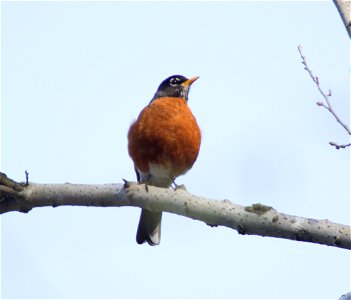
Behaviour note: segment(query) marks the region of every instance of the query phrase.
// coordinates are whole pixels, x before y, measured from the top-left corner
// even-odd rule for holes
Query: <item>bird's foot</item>
[[[139,182],[136,184],[140,185],[144,184],[145,186],[145,191],[148,192],[149,191],[148,187],[148,183],[146,182]]]
[[[181,185],[176,184],[174,180],[172,183],[174,185],[174,189],[175,191],[178,190],[182,190],[186,191],[187,190],[185,185],[183,184],[179,184]]]

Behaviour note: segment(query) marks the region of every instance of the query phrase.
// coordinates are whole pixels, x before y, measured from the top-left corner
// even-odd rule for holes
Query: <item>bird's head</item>
[[[153,98],[153,100],[161,97],[177,97],[184,98],[187,102],[188,98],[188,94],[191,86],[193,82],[194,82],[200,77],[193,77],[189,79],[181,75],[172,75],[164,80],[159,86]]]

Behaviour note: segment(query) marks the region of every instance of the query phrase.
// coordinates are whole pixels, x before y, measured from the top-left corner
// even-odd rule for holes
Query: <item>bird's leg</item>
[[[140,183],[140,174],[136,167],[134,165],[135,174],[136,172],[137,182]]]
[[[151,174],[148,174],[147,178],[145,179],[147,180],[144,180],[145,187],[145,191],[148,192],[149,192],[148,186],[151,178]]]
[[[145,191],[148,192],[148,184],[151,178],[151,174],[148,174],[146,179],[145,177],[144,179],[144,175],[142,179],[140,173],[135,166],[134,168],[136,175],[138,184],[145,184]]]

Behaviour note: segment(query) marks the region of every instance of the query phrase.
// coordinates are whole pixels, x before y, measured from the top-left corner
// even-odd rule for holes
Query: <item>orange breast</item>
[[[186,172],[192,167],[198,156],[201,140],[201,133],[195,118],[192,113],[185,100],[181,98],[163,97],[155,100],[142,110],[137,120],[131,126],[128,133],[128,151],[137,169],[145,173],[149,172],[149,164],[155,164],[169,167],[171,177],[174,178]]]

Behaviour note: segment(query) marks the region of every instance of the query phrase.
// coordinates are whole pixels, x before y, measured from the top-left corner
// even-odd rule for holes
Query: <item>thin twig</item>
[[[337,149],[343,148],[343,149],[347,147],[351,146],[351,143],[347,144],[343,144],[341,145],[337,143],[333,142],[329,142],[330,145],[335,147]]]
[[[304,68],[308,73],[313,81],[316,85],[318,90],[325,100],[325,104],[324,102],[317,102],[316,104],[319,106],[323,107],[329,111],[334,117],[339,124],[346,130],[349,135],[351,135],[351,132],[349,128],[338,116],[335,112],[328,98],[332,96],[332,91],[329,89],[328,93],[325,93],[322,89],[320,85],[319,78],[313,74],[313,73],[310,67],[308,66],[307,61],[305,55],[303,55],[302,50],[302,46],[298,44],[298,50],[302,59],[302,63],[304,66]],[[333,142],[328,143],[333,146],[337,149],[341,148],[345,148],[351,145],[351,144],[341,145],[339,145]]]
[[[28,186],[29,182],[29,172],[26,170],[25,169],[26,182],[25,186]]]

